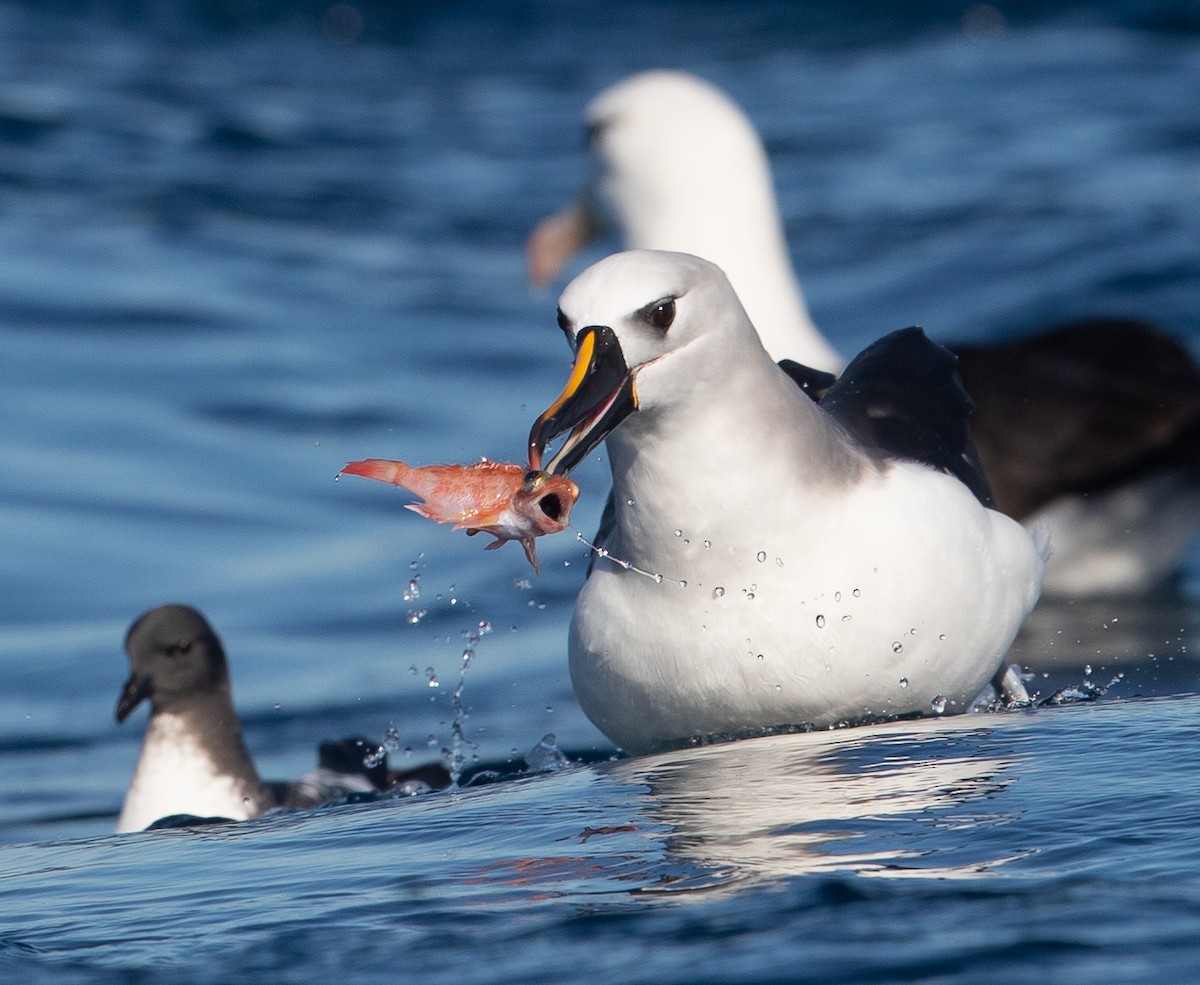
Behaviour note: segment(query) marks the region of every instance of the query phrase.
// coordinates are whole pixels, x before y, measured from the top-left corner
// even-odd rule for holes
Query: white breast
[[[178,716],[167,713],[157,713],[151,717],[140,757],[117,824],[117,832],[141,830],[158,819],[175,814],[189,814],[203,817],[216,816],[245,820],[261,813],[258,784],[254,779],[240,778],[221,773]]]
[[[666,580],[659,584],[601,561],[580,595],[570,640],[571,678],[584,711],[616,742],[633,753],[693,735],[732,733],[778,725],[829,725],[875,717],[932,711],[942,701],[947,711],[962,710],[990,680],[1037,596],[1042,560],[1029,536],[1014,521],[979,506],[962,484],[917,465],[897,463],[884,474],[824,497],[808,496],[785,503],[752,503],[731,517],[729,505],[706,520],[702,511],[681,518],[682,502],[654,504],[649,513],[673,526],[640,543],[639,564],[688,584],[685,588]]]

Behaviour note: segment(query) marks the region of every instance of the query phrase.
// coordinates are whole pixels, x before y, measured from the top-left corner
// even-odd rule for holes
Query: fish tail
[[[402,461],[398,461],[378,459],[369,459],[346,463],[340,474],[354,474],[407,487],[406,483],[415,470]]]

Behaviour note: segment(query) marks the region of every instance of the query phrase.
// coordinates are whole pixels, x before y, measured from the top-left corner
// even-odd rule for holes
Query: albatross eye
[[[571,321],[559,307],[556,314],[558,326],[567,338],[568,343],[573,343],[574,337]]]
[[[651,307],[647,313],[647,320],[650,325],[663,331],[668,330],[674,321],[676,308],[674,299],[670,298],[661,301]]]

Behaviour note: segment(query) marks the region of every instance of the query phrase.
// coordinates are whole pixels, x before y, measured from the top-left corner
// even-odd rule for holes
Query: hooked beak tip
[[[628,368],[615,333],[608,326],[588,326],[577,336],[577,355],[570,377],[562,393],[534,422],[529,435],[530,467],[565,476],[587,456],[637,405],[634,375]],[[543,461],[547,444],[569,430],[570,434],[557,453],[547,462]]]

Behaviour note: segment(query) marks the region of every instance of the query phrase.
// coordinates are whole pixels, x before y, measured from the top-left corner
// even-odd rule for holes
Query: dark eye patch
[[[562,330],[569,343],[573,343],[574,339],[573,323],[559,307],[556,314],[558,327]]]
[[[669,297],[653,302],[642,309],[639,313],[648,324],[664,333],[670,328],[674,321],[676,313],[676,298]]]
[[[585,128],[585,149],[590,149],[595,147],[602,138],[609,125],[608,121],[599,120],[589,122]]]

